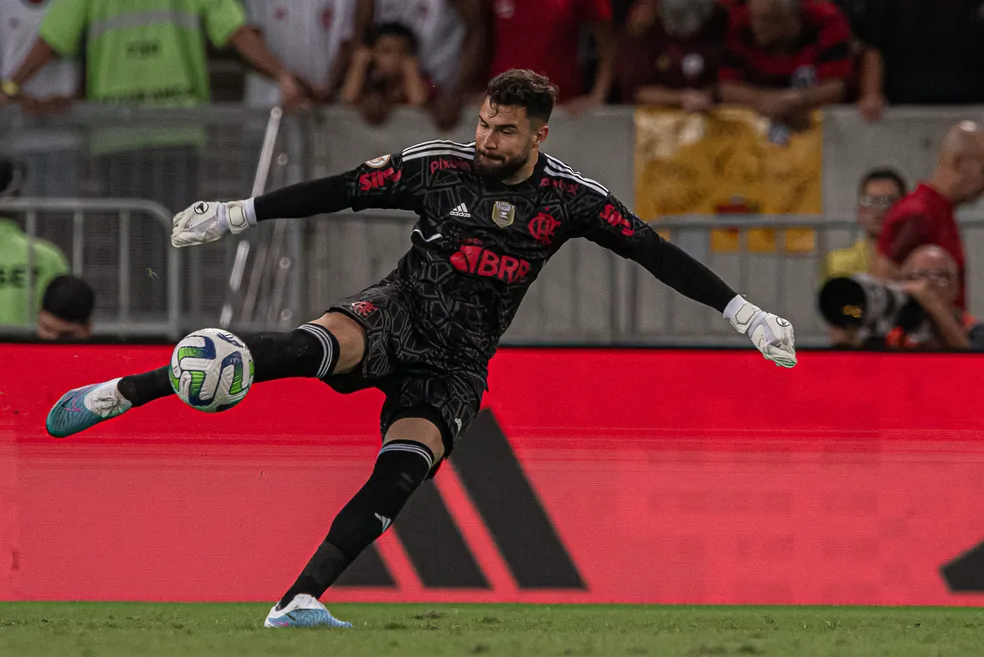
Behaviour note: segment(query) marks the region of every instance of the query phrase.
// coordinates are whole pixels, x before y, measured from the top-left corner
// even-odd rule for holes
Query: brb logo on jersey
[[[632,236],[635,232],[630,223],[612,204],[606,204],[603,210],[600,214],[600,217],[613,227],[620,228],[623,236]]]
[[[551,215],[541,211],[538,215],[529,222],[528,226],[530,233],[534,239],[545,246],[549,246],[553,239],[555,231],[561,223]]]
[[[495,278],[510,283],[522,281],[530,270],[530,263],[524,260],[505,255],[501,256],[481,246],[473,245],[464,245],[450,257],[451,264],[458,270],[481,276]]]
[[[402,172],[390,167],[384,170],[369,172],[363,174],[359,177],[360,189],[364,192],[385,187],[385,186],[399,182],[402,176]]]

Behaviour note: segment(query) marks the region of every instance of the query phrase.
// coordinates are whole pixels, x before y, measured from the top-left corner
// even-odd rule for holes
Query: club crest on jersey
[[[497,201],[494,205],[492,214],[492,218],[496,225],[502,228],[512,225],[515,219],[515,207],[510,203],[503,201]]]
[[[382,168],[389,162],[391,155],[386,155],[371,159],[365,162],[366,165],[373,168]]]
[[[529,222],[528,228],[532,237],[537,241],[548,247],[552,242],[556,229],[560,226],[560,222],[551,215],[544,212],[539,212],[537,216]]]

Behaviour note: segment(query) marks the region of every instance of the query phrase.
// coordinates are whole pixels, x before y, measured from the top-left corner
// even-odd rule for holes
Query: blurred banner
[[[774,124],[751,111],[731,108],[715,110],[709,113],[694,113],[638,107],[635,113],[636,139],[636,210],[643,219],[656,220],[662,217],[691,214],[712,215],[745,214],[818,215],[822,213],[823,128],[821,114],[817,112],[796,130]],[[814,248],[814,233],[808,229],[787,229],[784,236],[786,253],[811,253]],[[768,229],[749,230],[748,251],[772,253],[778,248],[776,231]],[[711,234],[711,247],[720,252],[734,252],[740,248],[738,230],[720,229]]]
[[[536,602],[772,604],[984,605],[984,418],[979,411],[980,356],[805,353],[796,370],[779,370],[747,351],[501,350],[493,360],[486,406],[432,484],[426,484],[375,547],[363,555],[326,599],[332,601]],[[170,357],[166,347],[0,346],[0,600],[268,601],[278,599],[325,535],[335,513],[366,480],[378,449],[379,392],[338,395],[317,381],[293,380],[258,385],[238,408],[215,416],[194,412],[172,398],[153,403],[72,439],[52,440],[43,431],[45,412],[65,388],[158,366]],[[659,397],[638,392],[651,389],[654,371],[660,375]]]

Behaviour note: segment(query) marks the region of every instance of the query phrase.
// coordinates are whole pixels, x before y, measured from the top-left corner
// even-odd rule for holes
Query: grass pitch
[[[457,656],[466,655],[511,656],[653,656],[770,655],[787,657],[840,656],[963,656],[984,654],[984,609],[955,608],[607,606],[355,604],[328,605],[335,615],[356,624],[353,630],[269,630],[261,627],[269,604],[41,603],[0,603],[0,655],[119,656],[187,655],[201,657],[234,655]]]

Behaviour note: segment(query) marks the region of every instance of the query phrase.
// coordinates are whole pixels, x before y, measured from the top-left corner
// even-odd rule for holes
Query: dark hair
[[[499,74],[490,81],[487,87],[487,93],[493,110],[500,106],[517,106],[525,108],[528,116],[531,120],[535,119],[547,124],[549,120],[554,106],[559,96],[559,89],[546,77],[526,69],[512,69]]]
[[[897,187],[902,196],[908,193],[907,183],[900,173],[891,168],[880,168],[871,170],[865,174],[859,187],[859,193],[863,194],[868,184],[874,181],[885,180],[893,182]]]
[[[63,275],[55,278],[50,282],[44,293],[42,304],[42,309],[65,321],[79,323],[87,323],[90,319],[93,311],[95,300],[95,295],[91,286],[85,280],[69,275]]]
[[[0,197],[16,196],[19,191],[26,176],[26,168],[23,163],[0,156]]]
[[[392,36],[404,39],[408,42],[411,53],[416,55],[418,51],[418,41],[416,36],[412,29],[401,23],[395,22],[391,22],[381,24],[372,28],[368,34],[366,40],[366,45],[370,47],[375,46],[379,38],[386,36]]]

